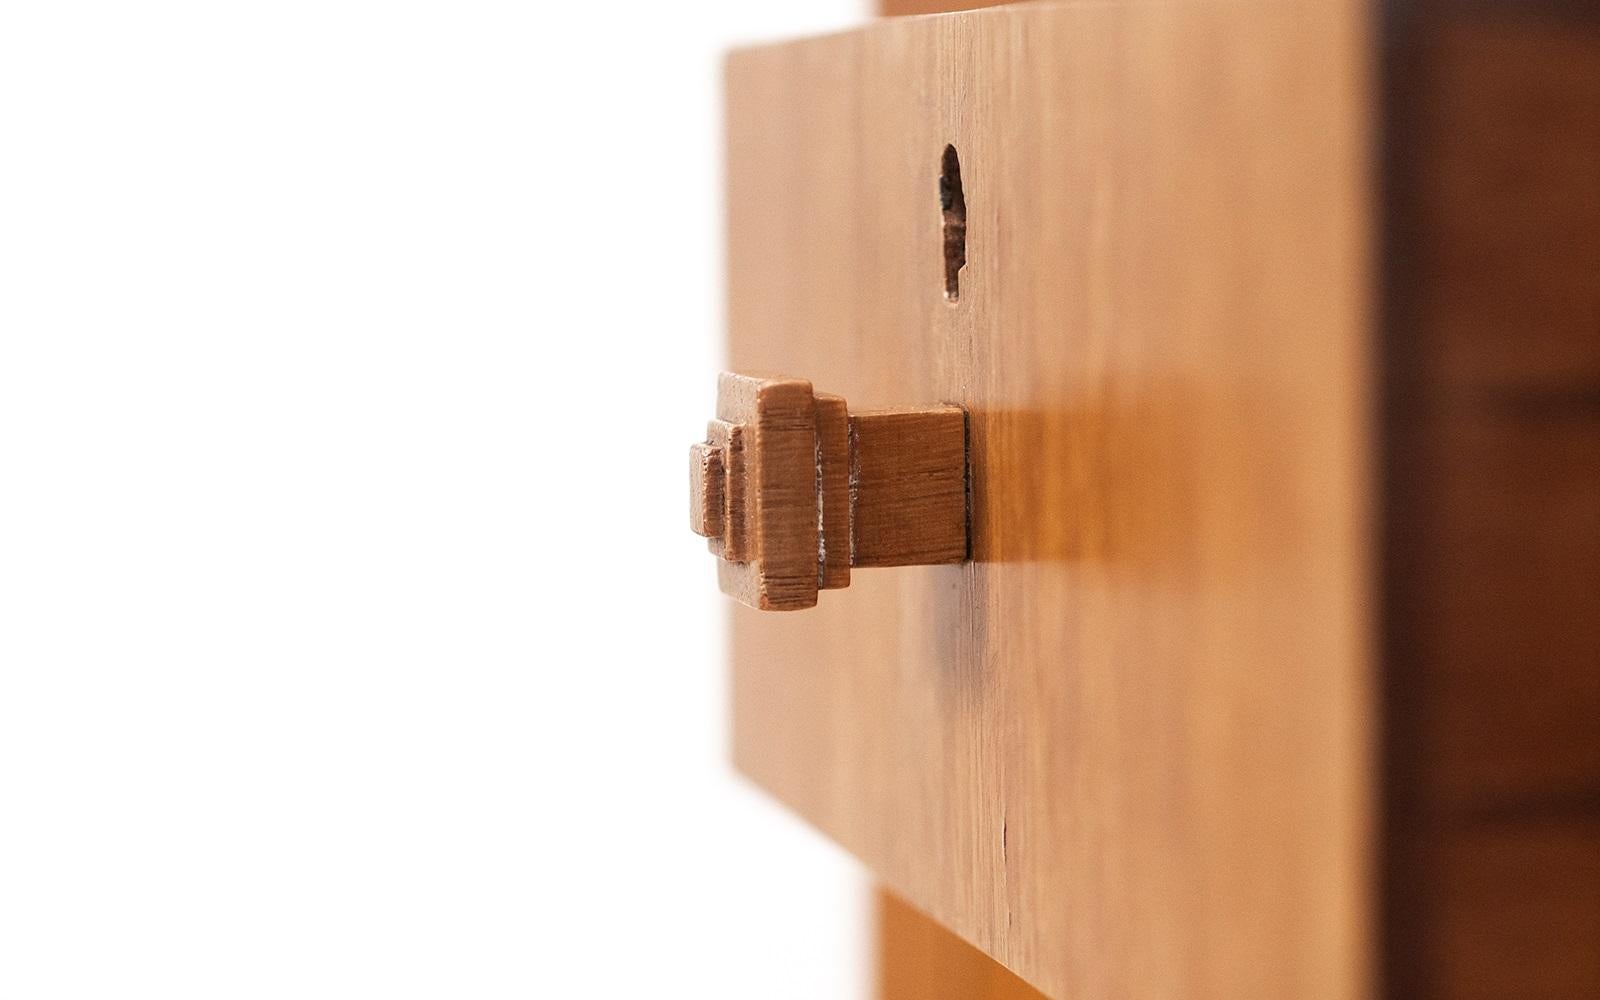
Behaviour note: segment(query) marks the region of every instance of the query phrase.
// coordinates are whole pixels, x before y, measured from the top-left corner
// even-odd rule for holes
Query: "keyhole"
[[[959,298],[959,273],[966,263],[966,207],[961,179],[959,158],[954,145],[947,145],[942,153],[939,183],[939,193],[943,224],[943,244],[945,299],[954,304]]]

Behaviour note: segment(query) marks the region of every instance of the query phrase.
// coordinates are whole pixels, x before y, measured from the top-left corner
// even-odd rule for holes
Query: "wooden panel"
[[[791,616],[733,610],[734,752],[738,766],[864,860],[895,891],[1053,997],[1345,998],[1366,990],[1370,797],[1368,607],[1364,23],[1352,4],[1042,4],[877,23],[854,33],[736,53],[728,64],[731,363],[740,369],[799,372],[863,407],[947,400],[970,411],[973,559],[968,565],[855,570],[848,592]],[[940,178],[947,143],[958,152],[967,220],[958,302],[947,302]]]
[[[877,993],[880,1000],[1042,1000],[1044,996],[993,960],[889,892],[880,890],[877,895],[878,952]]]
[[[1591,4],[1420,3],[1391,18],[1385,93],[1387,147],[1385,492],[1386,852],[1386,979],[1395,998],[1535,996],[1556,1000],[1600,997],[1600,165],[1600,9]]]

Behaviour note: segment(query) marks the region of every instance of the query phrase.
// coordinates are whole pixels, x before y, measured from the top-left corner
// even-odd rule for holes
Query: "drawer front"
[[[734,754],[738,767],[864,861],[889,887],[1054,997],[1342,998],[1365,994],[1369,975],[1372,660],[1369,647],[1368,278],[1364,27],[1351,5],[1037,5],[876,23],[855,33],[737,52],[727,64],[731,367],[798,374],[863,406],[957,402],[969,413],[971,562],[855,571],[848,588],[794,613],[733,609]],[[952,155],[959,168],[964,245],[952,290]]]

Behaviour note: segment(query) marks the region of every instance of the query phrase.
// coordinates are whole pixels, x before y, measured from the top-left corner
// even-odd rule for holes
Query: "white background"
[[[686,529],[686,449],[711,411],[721,335],[718,57],[728,43],[849,24],[858,8],[846,0],[693,3],[207,2],[9,3],[0,8],[0,997],[850,997],[867,979],[865,894],[853,863],[728,770],[720,608],[710,558]]]

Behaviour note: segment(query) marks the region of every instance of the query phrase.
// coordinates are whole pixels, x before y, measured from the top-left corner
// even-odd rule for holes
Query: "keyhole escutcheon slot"
[[[946,145],[941,156],[938,190],[941,209],[943,242],[944,292],[946,301],[953,304],[960,299],[960,273],[966,262],[966,244],[967,212],[958,152],[953,145]]]

